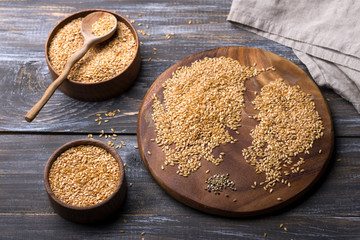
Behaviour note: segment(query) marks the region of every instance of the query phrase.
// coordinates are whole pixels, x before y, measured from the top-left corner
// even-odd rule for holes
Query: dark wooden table
[[[184,58],[197,52],[223,46],[245,46],[259,48],[273,52],[290,60],[306,71],[305,67],[293,53],[291,49],[248,32],[226,21],[231,4],[230,0],[220,1],[214,0],[192,1],[133,0],[119,1],[66,1],[23,0],[23,1],[0,1],[0,142],[0,239],[115,239],[263,239],[266,232],[268,239],[360,239],[360,116],[351,105],[331,90],[321,88],[331,110],[336,136],[335,149],[331,163],[324,177],[307,196],[286,209],[270,215],[248,219],[233,219],[209,215],[190,208],[178,202],[164,192],[154,181],[142,163],[137,149],[136,130],[137,117],[142,100],[148,89],[158,76],[171,65]],[[73,12],[92,8],[102,8],[114,11],[135,20],[136,29],[145,29],[151,36],[140,35],[142,62],[141,72],[132,88],[121,96],[104,102],[82,102],[72,99],[57,91],[32,124],[25,122],[24,115],[41,96],[51,81],[44,57],[44,47],[47,36],[56,23]],[[96,138],[102,129],[109,133],[111,127],[115,130],[127,146],[117,150],[126,164],[126,175],[128,182],[134,185],[129,189],[125,204],[116,216],[104,223],[89,226],[71,223],[58,216],[50,206],[43,185],[43,169],[48,158],[56,148],[71,140],[85,138],[91,132]],[[121,114],[100,126],[94,121],[98,113],[104,113],[120,108]],[[281,223],[288,228],[287,232],[278,227]],[[170,40],[165,37],[171,33],[176,33]],[[158,48],[155,56],[152,48]]]

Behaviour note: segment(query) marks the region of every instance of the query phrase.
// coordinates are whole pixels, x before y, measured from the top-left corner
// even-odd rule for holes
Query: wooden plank
[[[1,146],[0,151],[0,214],[47,214],[54,213],[48,202],[43,183],[43,171],[48,157],[60,146],[69,141],[86,137],[82,135],[0,135]],[[321,182],[303,199],[280,213],[285,219],[289,216],[300,216],[312,218],[316,216],[347,217],[360,217],[360,184],[357,180],[360,176],[360,163],[358,159],[360,152],[360,138],[342,138],[336,140],[335,153],[330,166]],[[139,151],[132,146],[137,145],[135,136],[124,135],[118,139],[125,141],[126,146],[118,151],[121,157],[126,164],[125,171],[128,183],[133,182],[133,186],[128,188],[128,193],[124,208],[121,210],[121,214],[134,215],[144,214],[153,215],[167,215],[175,220],[179,214],[193,216],[200,213],[178,202],[165,193],[154,181],[141,161]],[[337,162],[340,157],[342,161]]]
[[[34,123],[28,124],[23,117],[33,104],[35,104],[51,81],[44,57],[44,47],[47,36],[58,21],[72,13],[87,8],[95,8],[100,7],[96,1],[87,2],[86,5],[64,0],[50,4],[40,1],[2,2],[0,10],[0,29],[2,33],[0,37],[0,96],[4,105],[0,108],[0,131],[21,132],[72,132],[85,133],[90,131],[97,132],[104,128],[94,124],[94,114],[120,108],[124,114],[113,123],[113,127],[125,133],[134,134],[136,130],[137,113],[147,90],[159,75],[174,63],[194,53],[217,47],[235,45],[261,48],[275,53],[292,61],[305,70],[305,67],[294,54],[291,49],[244,30],[238,26],[225,21],[231,4],[230,0],[220,3],[214,0],[195,2],[189,0],[178,2],[170,2],[162,0],[152,1],[122,1],[121,6],[109,1],[102,2],[101,7],[126,15],[131,19],[137,20],[134,25],[138,29],[144,29],[152,36],[144,36],[140,34],[140,40],[144,43],[141,47],[141,53],[143,57],[141,72],[134,85],[130,90],[118,97],[104,102],[91,103],[74,100],[57,91],[42,111]],[[335,132],[342,136],[360,136],[360,118],[352,106],[331,91],[321,89],[325,96],[330,99],[329,105],[334,117]],[[166,39],[166,34],[176,33],[171,39]],[[158,48],[155,56],[153,48]],[[188,24],[188,20],[192,20],[192,24]],[[149,29],[144,28],[149,24]],[[136,25],[142,22],[142,26]],[[147,61],[151,57],[151,62]]]
[[[282,218],[277,216],[264,219],[253,219],[247,220],[210,217],[203,214],[199,214],[188,216],[185,215],[179,216],[175,219],[171,216],[158,214],[152,215],[123,215],[115,221],[100,225],[81,225],[68,222],[55,215],[19,214],[17,215],[0,215],[0,227],[2,239],[120,239],[140,239],[144,236],[144,239],[243,239],[264,239],[264,233],[267,233],[267,239],[318,239],[322,240],[337,239],[358,239],[360,236],[359,223],[360,219],[357,217],[333,217],[313,216],[312,218],[304,217],[292,217]],[[287,233],[283,228],[279,228],[282,223],[287,229]],[[124,219],[128,220],[126,224],[121,221]],[[140,234],[145,231],[145,235]]]

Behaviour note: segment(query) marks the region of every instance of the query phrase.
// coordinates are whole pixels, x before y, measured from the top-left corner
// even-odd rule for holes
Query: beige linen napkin
[[[354,0],[303,0],[299,1],[289,0],[233,0],[230,12],[228,16],[228,20],[242,24],[244,28],[248,30],[292,48],[297,56],[307,67],[313,78],[319,86],[327,86],[352,103],[356,109],[360,114],[360,1]]]

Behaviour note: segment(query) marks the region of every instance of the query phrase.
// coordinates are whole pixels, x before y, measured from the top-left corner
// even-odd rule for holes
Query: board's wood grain
[[[326,102],[318,88],[306,74],[294,64],[279,56],[269,52],[254,48],[236,47],[224,47],[198,53],[190,56],[173,65],[163,73],[159,77],[151,87],[145,97],[139,113],[138,124],[138,138],[140,153],[145,164],[156,181],[171,195],[180,201],[190,206],[203,211],[224,216],[234,216],[243,217],[267,213],[282,208],[300,197],[311,188],[324,172],[332,154],[334,137],[331,116]],[[149,141],[156,138],[155,128],[152,116],[152,97],[155,93],[161,102],[163,99],[163,84],[179,67],[189,66],[195,61],[209,57],[219,57],[221,56],[230,57],[240,62],[244,66],[252,66],[256,63],[258,69],[274,67],[277,71],[268,71],[250,79],[245,82],[246,90],[244,94],[245,106],[242,112],[242,126],[238,128],[239,136],[232,131],[229,132],[240,141],[233,144],[222,145],[213,150],[215,155],[221,152],[225,152],[224,161],[218,166],[202,160],[202,167],[187,177],[183,177],[176,174],[177,166],[167,166],[163,171],[165,156],[161,148],[154,142]],[[301,154],[293,159],[294,163],[301,157],[305,159],[305,164],[301,167],[305,170],[303,174],[292,174],[286,178],[291,182],[291,187],[279,183],[274,188],[274,194],[257,187],[254,191],[251,187],[254,181],[258,183],[265,181],[265,174],[256,174],[254,167],[246,163],[242,154],[242,150],[250,146],[252,141],[249,131],[257,126],[258,122],[247,117],[257,114],[251,102],[255,97],[253,92],[260,92],[262,87],[279,78],[283,78],[288,85],[298,85],[305,93],[310,94],[314,100],[316,108],[323,122],[324,128],[324,136],[319,140],[315,141],[311,150],[311,154]],[[218,196],[203,190],[206,186],[205,181],[210,175],[229,173],[237,188],[235,192],[225,191],[231,196],[228,198],[224,197],[225,193]],[[205,173],[208,168],[211,174]],[[323,153],[318,154],[321,148]],[[281,197],[281,201],[276,199]],[[146,153],[150,151],[151,155]]]
[[[126,239],[141,238],[140,232],[146,231],[145,239],[188,239],[195,236],[204,239],[232,239],[236,238],[255,239],[263,239],[263,233],[267,232],[270,239],[338,239],[342,237],[346,239],[353,239],[360,235],[360,231],[358,227],[360,212],[360,193],[359,189],[360,165],[358,158],[360,151],[360,138],[344,138],[336,142],[336,151],[327,175],[312,194],[290,208],[271,216],[252,219],[230,219],[201,213],[178,202],[168,195],[155,183],[143,164],[138,151],[132,147],[137,144],[135,136],[122,136],[121,140],[125,140],[126,146],[121,149],[117,150],[126,165],[125,169],[127,181],[134,184],[128,190],[124,206],[118,214],[118,218],[106,224],[86,226],[79,225],[68,222],[55,214],[48,201],[42,180],[46,161],[56,148],[65,143],[77,139],[87,137],[84,135],[0,135],[1,146],[0,151],[0,230],[3,239],[45,239],[51,237],[55,239],[78,238],[97,239],[106,237],[108,239],[122,237]],[[280,223],[285,223],[289,231],[287,233],[279,228]],[[128,223],[124,224],[122,219],[126,219]],[[125,230],[124,234],[120,234],[120,230]],[[21,226],[20,232],[16,226]],[[343,160],[337,162],[338,157]]]

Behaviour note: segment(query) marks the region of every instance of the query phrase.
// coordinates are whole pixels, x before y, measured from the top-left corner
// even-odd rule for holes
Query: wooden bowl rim
[[[115,12],[109,10],[103,9],[89,9],[85,10],[79,11],[70,15],[63,19],[54,26],[47,38],[45,46],[45,55],[47,64],[50,69],[58,76],[61,74],[55,71],[49,59],[48,53],[48,49],[52,39],[59,29],[61,29],[64,25],[77,18],[86,16],[88,14],[98,11],[106,12],[112,14],[116,17],[118,21],[125,23],[131,30],[134,36],[136,43],[136,49],[134,57],[129,65],[118,74],[111,78],[103,81],[97,82],[80,82],[71,80],[67,78],[65,79],[73,84],[78,84],[79,86],[86,85],[94,85],[94,86],[106,83],[115,79],[122,75],[130,66],[134,64],[137,54],[139,53],[140,47],[139,37],[135,28],[125,17]]]
[[[118,153],[112,148],[103,142],[98,140],[92,139],[77,139],[79,140],[74,140],[67,143],[61,146],[57,149],[54,152],[49,158],[46,164],[44,171],[44,182],[45,188],[49,196],[58,204],[66,208],[78,211],[95,209],[107,204],[112,199],[118,194],[120,193],[120,189],[123,187],[125,178],[125,173],[122,160]],[[73,147],[79,146],[82,145],[91,145],[103,148],[107,151],[114,157],[117,162],[119,166],[120,176],[119,182],[117,187],[115,190],[109,197],[97,204],[85,207],[80,207],[71,205],[64,202],[57,198],[51,189],[48,179],[50,170],[53,163],[61,153]]]

